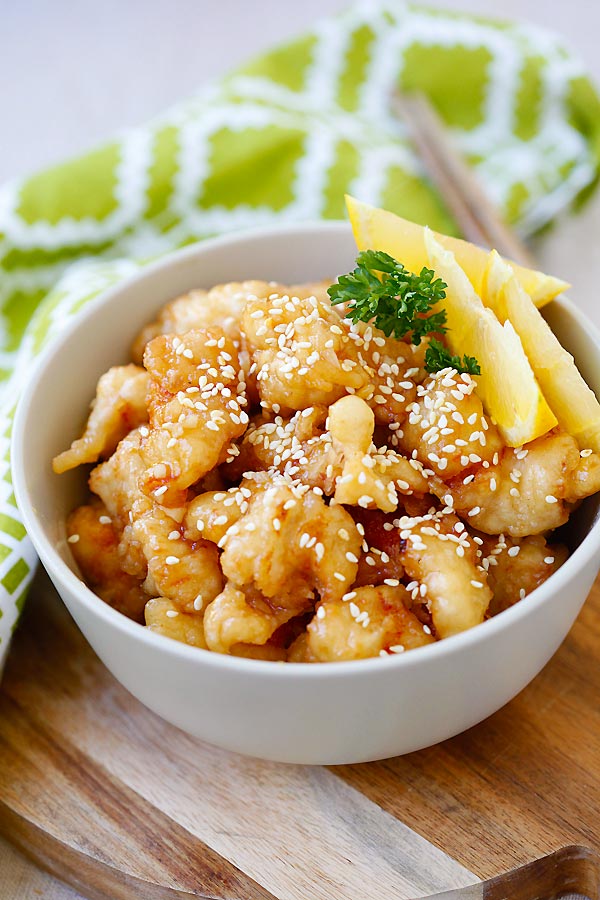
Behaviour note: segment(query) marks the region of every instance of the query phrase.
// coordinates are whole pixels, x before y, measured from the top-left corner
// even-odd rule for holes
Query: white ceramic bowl
[[[278,227],[212,240],[177,252],[92,302],[40,359],[18,408],[12,441],[15,491],[30,536],[56,588],[90,644],[116,678],[146,706],[185,731],[230,750],[278,761],[314,764],[355,763],[407,753],[449,738],[491,715],[527,685],[560,646],[586,598],[599,567],[600,527],[597,502],[590,498],[574,515],[570,532],[574,552],[558,573],[521,603],[468,632],[400,656],[345,663],[287,665],[229,657],[190,647],[152,633],[110,608],[80,581],[65,536],[65,516],[84,497],[85,481],[82,473],[54,476],[49,461],[79,433],[99,376],[111,365],[127,361],[132,338],[166,301],[192,288],[248,278],[296,282],[334,276],[351,268],[356,254],[349,226],[339,222]],[[552,302],[546,314],[566,347],[574,354],[585,376],[600,396],[600,339],[594,327],[566,300]]]

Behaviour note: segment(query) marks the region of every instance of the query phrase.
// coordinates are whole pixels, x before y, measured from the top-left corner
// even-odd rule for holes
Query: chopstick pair
[[[531,267],[535,265],[533,257],[527,248],[506,224],[483,189],[476,176],[454,145],[441,119],[426,96],[420,93],[402,93],[398,91],[393,94],[391,101],[392,110],[406,125],[410,138],[429,176],[439,191],[465,239],[481,246],[495,249],[502,255],[518,263]]]

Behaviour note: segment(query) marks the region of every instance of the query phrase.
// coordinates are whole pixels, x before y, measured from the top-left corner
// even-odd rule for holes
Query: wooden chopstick
[[[527,248],[506,224],[485,192],[473,171],[455,146],[438,114],[424,94],[418,93],[409,94],[394,92],[391,102],[393,111],[406,125],[409,135],[431,179],[438,189],[454,218],[465,239],[485,247],[494,248],[502,255],[514,261],[531,267],[535,265],[533,257]]]

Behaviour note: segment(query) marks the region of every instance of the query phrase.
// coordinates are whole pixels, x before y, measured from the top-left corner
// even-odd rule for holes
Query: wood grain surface
[[[222,900],[356,900],[404,900],[476,881],[471,873],[325,768],[286,766],[249,759],[215,749],[180,732],[144,708],[111,677],[76,628],[41,572],[28,602],[26,615],[12,648],[0,694],[0,831],[45,867],[94,900],[161,900],[173,897],[212,897]]]
[[[228,900],[358,900],[368,888],[369,900],[403,900],[473,882],[472,874],[486,878],[571,842],[600,848],[600,587],[598,583],[566,642],[539,677],[507,707],[469,732],[428,750],[384,762],[330,769],[279,765],[243,758],[205,745],[160,720],[131,697],[102,666],[68,616],[44,575],[40,573],[22,626],[13,647],[0,694],[0,830],[40,863],[95,900],[162,900],[166,895],[151,885],[171,887],[179,897],[204,896]]]

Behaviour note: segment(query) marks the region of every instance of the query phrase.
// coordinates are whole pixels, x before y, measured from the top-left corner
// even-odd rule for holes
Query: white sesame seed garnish
[[[467,515],[470,517],[476,516],[477,515],[481,512],[481,508],[478,506],[474,506],[476,507],[471,508],[468,513]]]
[[[98,520],[100,524],[102,524],[106,525],[111,524],[111,519],[110,517],[105,515],[101,515]]]
[[[171,541],[179,540],[181,536],[179,531],[175,530],[174,530],[170,532],[168,536],[168,540]]]
[[[215,526],[220,526],[226,524],[228,521],[228,516],[226,515],[219,515],[221,516],[216,517],[214,521]]]
[[[80,535],[76,533],[74,533],[67,539],[68,543],[73,544],[77,543],[80,539]]]
[[[170,609],[166,611],[166,616],[170,618],[173,618],[178,617],[179,613],[178,611],[171,609]]]
[[[153,491],[153,495],[156,497],[162,496],[167,490],[168,489],[167,485],[163,485]]]
[[[553,504],[558,502],[557,498],[550,494],[545,496],[545,501],[549,504]]]
[[[587,448],[589,449],[584,449],[580,451],[580,457],[584,458],[588,457],[593,453],[592,449]]]
[[[342,574],[338,572],[334,572],[333,575],[337,580],[342,581],[342,582],[346,580],[345,576]]]
[[[179,563],[180,561],[179,557],[171,555],[170,555],[166,557],[165,561],[167,565],[175,565]]]
[[[509,548],[507,552],[509,557],[515,557],[519,554],[520,550],[520,546],[514,546],[510,548]]]
[[[526,594],[526,590],[523,588],[521,588],[519,592],[519,596],[521,600],[525,598]]]
[[[399,644],[400,645],[393,645],[389,647],[389,652],[395,654],[403,653],[405,651],[405,647],[404,646]]]
[[[544,558],[544,562],[549,565],[551,565],[554,563],[555,559],[555,557],[553,556],[548,556]]]
[[[325,608],[321,605],[317,610],[316,614],[317,618],[321,619],[325,618],[326,612]]]

